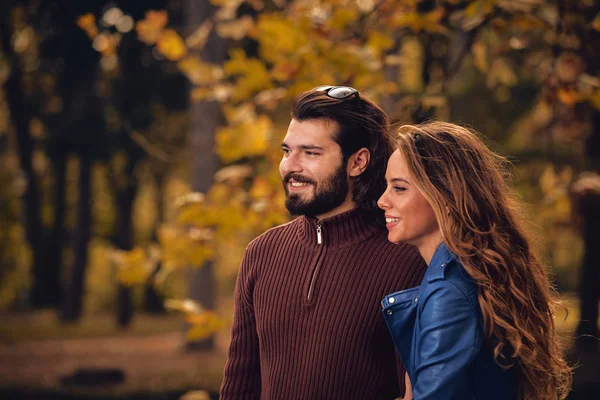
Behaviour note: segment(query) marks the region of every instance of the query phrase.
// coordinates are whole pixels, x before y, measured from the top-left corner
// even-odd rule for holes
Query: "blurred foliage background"
[[[600,239],[595,230],[600,218],[600,7],[594,0],[402,0],[187,0],[111,1],[5,0],[0,7],[0,302],[3,316],[30,315],[34,318],[15,318],[0,328],[1,340],[11,343],[48,337],[121,335],[125,332],[106,330],[106,316],[111,314],[114,326],[147,334],[184,328],[188,347],[224,354],[232,311],[230,299],[242,254],[248,242],[268,228],[288,221],[279,175],[280,143],[289,122],[290,101],[300,92],[324,84],[351,85],[383,106],[395,123],[409,123],[434,118],[470,125],[488,137],[491,146],[514,161],[517,188],[530,212],[533,234],[572,315],[557,322],[575,351],[597,354]],[[165,316],[165,309],[178,311],[182,317]],[[72,328],[83,318],[85,329]]]

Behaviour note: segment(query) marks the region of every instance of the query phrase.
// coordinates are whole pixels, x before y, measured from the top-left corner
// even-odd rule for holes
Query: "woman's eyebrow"
[[[392,183],[397,183],[402,182],[407,184],[411,184],[407,180],[403,178],[395,177],[388,180]]]

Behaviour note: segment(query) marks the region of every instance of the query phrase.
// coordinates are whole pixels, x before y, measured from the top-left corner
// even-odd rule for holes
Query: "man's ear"
[[[348,167],[347,165],[348,175],[351,177],[359,176],[364,172],[368,165],[370,161],[370,153],[368,149],[363,147],[353,154],[350,157],[348,161]]]

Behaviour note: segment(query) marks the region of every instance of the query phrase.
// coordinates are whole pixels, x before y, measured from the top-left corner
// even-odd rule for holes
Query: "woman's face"
[[[395,243],[402,242],[419,247],[423,246],[436,248],[442,242],[442,237],[437,219],[431,206],[421,192],[415,185],[414,177],[410,174],[404,157],[398,149],[390,156],[386,172],[387,188],[378,201],[378,206],[384,210],[388,232],[388,240]]]

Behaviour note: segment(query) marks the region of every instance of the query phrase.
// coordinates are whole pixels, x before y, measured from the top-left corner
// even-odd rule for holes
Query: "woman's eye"
[[[396,192],[402,192],[406,190],[406,188],[398,186],[394,186],[393,189]]]

